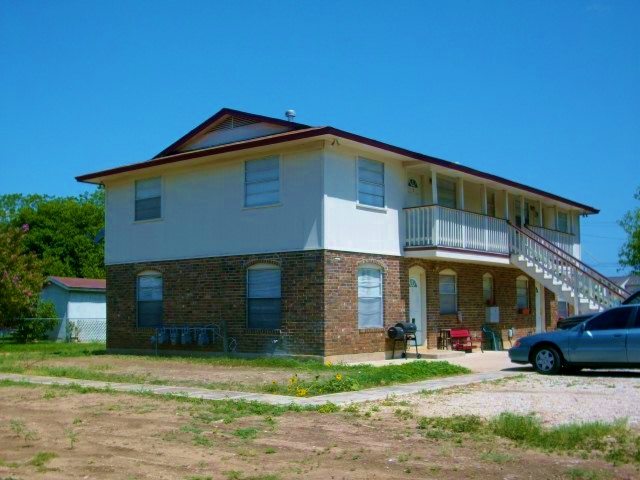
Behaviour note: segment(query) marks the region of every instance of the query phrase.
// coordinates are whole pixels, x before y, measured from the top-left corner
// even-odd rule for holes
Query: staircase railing
[[[511,252],[522,256],[557,281],[562,283],[573,289],[576,300],[580,297],[587,299],[604,308],[612,306],[629,295],[627,291],[604,277],[596,271],[582,262],[530,230],[521,230],[509,222],[509,239]]]

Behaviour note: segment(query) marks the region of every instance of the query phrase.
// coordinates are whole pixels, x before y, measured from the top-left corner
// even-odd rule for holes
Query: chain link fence
[[[68,319],[62,319],[65,336],[65,340],[69,342],[73,341],[84,342],[97,342],[106,343],[106,318],[70,318]]]

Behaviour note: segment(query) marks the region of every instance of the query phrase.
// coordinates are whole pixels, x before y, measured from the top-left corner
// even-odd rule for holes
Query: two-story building
[[[580,219],[599,212],[591,207],[514,181],[330,127],[314,127],[225,108],[148,161],[79,176],[79,181],[102,185],[106,188],[107,348],[112,351],[152,350],[151,339],[159,330],[224,323],[238,353],[255,354],[277,352],[330,359],[381,358],[392,347],[385,330],[401,320],[417,323],[419,344],[435,348],[439,329],[461,326],[477,331],[488,320],[498,329],[543,330],[554,326],[559,303],[572,311],[606,308],[626,293],[580,261]],[[219,345],[199,345],[194,339],[191,344],[167,347],[185,350],[219,350]]]

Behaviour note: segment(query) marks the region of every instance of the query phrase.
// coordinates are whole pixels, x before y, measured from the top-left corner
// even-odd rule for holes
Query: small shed
[[[51,339],[63,340],[72,339],[84,341],[106,342],[106,279],[93,279],[62,277],[52,276],[47,279],[47,283],[41,294],[41,300],[52,301],[55,307],[60,323],[49,335]]]

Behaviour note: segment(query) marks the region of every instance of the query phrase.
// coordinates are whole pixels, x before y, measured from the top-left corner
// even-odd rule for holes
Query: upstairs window
[[[250,329],[261,329],[276,330],[281,328],[282,320],[281,277],[281,271],[278,266],[267,264],[261,264],[250,267],[247,271],[247,327]]]
[[[456,181],[444,178],[438,176],[437,181],[437,185],[438,205],[450,208],[457,208],[456,196],[457,197]]]
[[[364,158],[358,158],[358,203],[370,206],[384,208],[385,204],[384,163]]]
[[[516,305],[518,309],[525,308],[529,308],[529,280],[525,277],[521,276],[516,279],[516,297],[517,305]]]
[[[137,323],[138,327],[154,327],[162,325],[163,309],[163,283],[161,274],[157,272],[143,272],[137,276]]]
[[[138,221],[161,218],[161,178],[156,178],[145,180],[135,182],[135,220]]]
[[[358,270],[358,328],[362,329],[367,328],[381,328],[383,325],[383,273],[381,268],[373,265],[363,265]]]
[[[483,300],[486,306],[495,306],[494,285],[494,280],[492,274],[487,273],[483,275]]]
[[[457,312],[457,276],[455,272],[451,270],[443,270],[439,275],[439,286],[440,308],[440,314],[451,314]]]
[[[245,207],[254,207],[274,205],[280,203],[280,161],[278,157],[270,157],[245,162]]]
[[[558,212],[557,215],[557,229],[558,231],[567,233],[569,232],[568,221],[568,214],[565,212]]]

